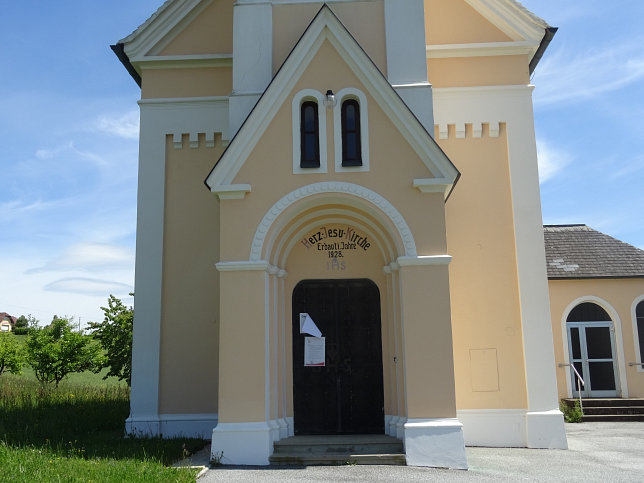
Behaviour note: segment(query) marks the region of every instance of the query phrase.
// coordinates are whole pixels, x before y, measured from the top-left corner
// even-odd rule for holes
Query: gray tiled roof
[[[585,278],[627,278],[644,277],[644,251],[593,229],[585,225],[544,225],[544,233],[548,279]]]

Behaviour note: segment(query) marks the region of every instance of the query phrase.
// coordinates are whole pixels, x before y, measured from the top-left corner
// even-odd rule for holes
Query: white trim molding
[[[327,153],[326,108],[324,104],[325,96],[319,91],[312,89],[303,89],[294,95],[292,102],[292,133],[293,155],[293,174],[300,174],[327,173]],[[317,168],[301,168],[300,164],[301,158],[301,107],[302,103],[310,100],[315,101],[318,106],[318,128],[319,146],[320,166]]]
[[[454,184],[453,182],[448,179],[444,178],[428,178],[424,179],[414,179],[412,185],[416,189],[423,193],[443,193],[444,197],[447,198]]]
[[[183,437],[208,439],[211,435],[213,429],[217,424],[219,416],[215,413],[196,414],[159,414],[159,416],[130,418],[126,419],[126,434],[136,437],[147,436],[162,437],[166,438]]]
[[[335,162],[334,164],[336,172],[364,172],[369,171],[370,167],[369,144],[368,105],[366,95],[358,89],[349,87],[342,89],[335,94],[337,102],[333,110],[334,128],[334,150]],[[358,101],[360,113],[360,129],[362,165],[353,167],[342,167],[342,128],[341,113],[342,103],[348,99],[354,99]]]
[[[428,256],[415,256],[417,257],[403,256],[399,257],[394,263],[390,264],[391,268],[396,270],[405,266],[446,266],[450,264],[452,259],[451,255],[432,255]]]
[[[522,42],[502,42],[480,43],[456,44],[447,44],[427,45],[426,50],[427,58],[445,58],[468,57],[493,56],[522,55],[526,55],[536,50],[539,46],[539,42],[534,42],[524,41]]]
[[[229,199],[243,199],[247,193],[251,192],[251,184],[234,184],[232,185],[221,185],[212,190],[213,193],[217,195],[220,200]]]
[[[379,194],[365,187],[351,183],[330,181],[311,184],[302,187],[287,194],[278,201],[268,210],[259,224],[252,242],[250,260],[255,261],[261,260],[266,239],[269,231],[279,216],[289,207],[302,199],[319,194],[336,193],[341,193],[357,197],[378,208],[396,228],[404,247],[405,256],[416,257],[416,247],[413,235],[402,214],[387,200]]]
[[[407,465],[412,466],[423,466],[456,469],[468,469],[463,432],[463,426],[457,418],[435,418],[433,419],[408,419],[404,424],[404,442]]]
[[[137,67],[141,70],[176,69],[196,69],[207,68],[228,67],[232,67],[232,54],[202,54],[200,55],[185,55],[163,56],[147,56],[138,61]]]

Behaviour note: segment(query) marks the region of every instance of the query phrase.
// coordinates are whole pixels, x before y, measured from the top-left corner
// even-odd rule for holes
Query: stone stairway
[[[593,398],[589,399],[582,399],[583,410],[584,414],[582,422],[598,421],[610,422],[627,421],[636,421],[640,422],[644,421],[644,399],[628,398]],[[577,399],[563,399],[564,403],[573,408]]]
[[[334,435],[332,436],[296,436],[284,439],[274,443],[274,452],[270,459],[271,464],[280,465],[351,465],[355,464],[368,465],[407,465],[402,441],[393,437],[382,435]]]

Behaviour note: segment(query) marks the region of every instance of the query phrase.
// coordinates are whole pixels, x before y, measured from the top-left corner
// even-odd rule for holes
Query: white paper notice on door
[[[305,337],[304,358],[304,367],[316,367],[325,366],[325,337]]]
[[[300,334],[308,334],[318,338],[322,336],[321,332],[312,319],[308,313],[300,313]]]

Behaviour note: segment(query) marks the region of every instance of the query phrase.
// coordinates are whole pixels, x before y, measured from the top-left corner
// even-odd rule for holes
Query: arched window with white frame
[[[358,89],[349,87],[340,90],[335,96],[338,101],[334,109],[334,140],[335,170],[339,172],[344,171],[370,171],[369,146],[368,106],[366,95]]]
[[[292,135],[293,157],[293,174],[327,173],[327,146],[326,123],[326,110],[324,106],[324,95],[319,91],[312,89],[303,89],[294,95],[292,102]]]
[[[306,101],[302,103],[300,111],[300,168],[320,168],[320,147],[319,130],[318,107],[318,103],[314,101]]]

